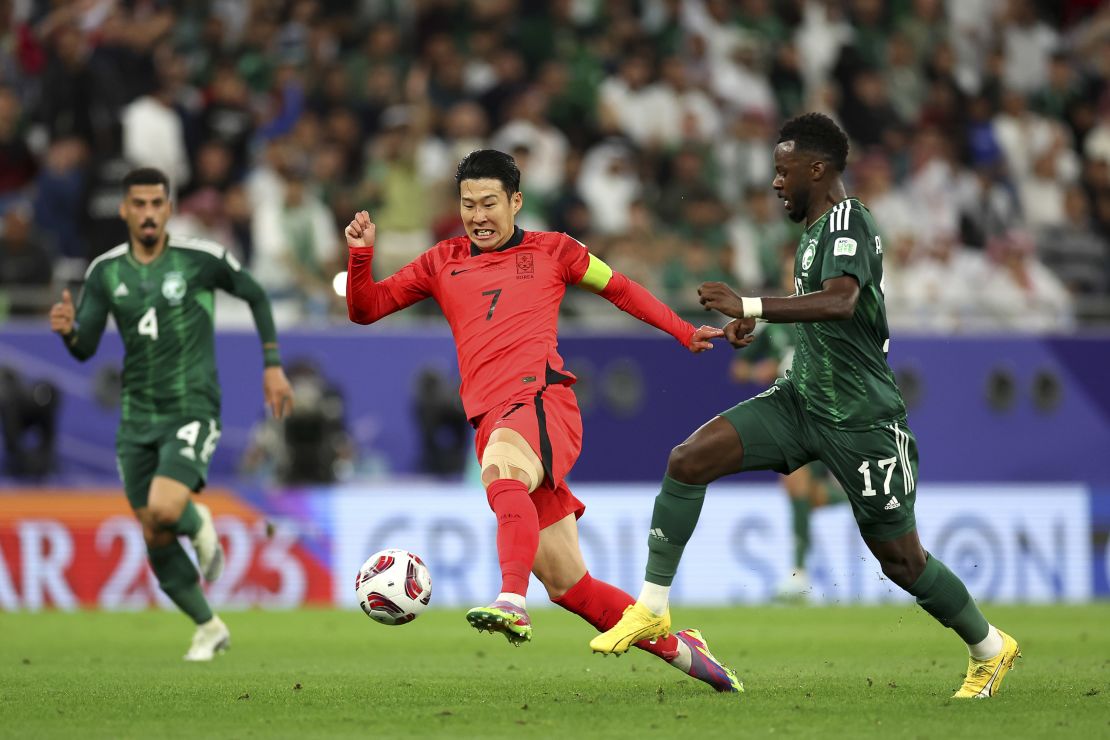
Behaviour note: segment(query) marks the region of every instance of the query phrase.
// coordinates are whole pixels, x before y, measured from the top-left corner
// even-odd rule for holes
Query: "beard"
[[[787,211],[788,218],[795,223],[802,223],[806,218],[808,207],[808,196],[804,200],[800,198],[788,198],[790,205]]]
[[[151,249],[158,245],[161,235],[156,231],[151,233],[140,233],[138,240],[144,247]],[[157,228],[156,224],[149,222],[142,224],[141,228],[152,227]]]

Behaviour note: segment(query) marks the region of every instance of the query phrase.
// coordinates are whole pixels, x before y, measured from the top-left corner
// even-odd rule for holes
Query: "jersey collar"
[[[805,228],[804,233],[808,233],[816,226],[822,223],[833,209],[839,206],[846,201],[858,201],[858,199],[853,196],[847,196],[844,200],[837,202],[825,210],[812,224]]]
[[[492,251],[497,252],[505,251],[522,243],[525,233],[520,227],[514,225],[514,233],[505,244]],[[477,256],[483,253],[473,242],[470,242],[470,256]]]
[[[126,255],[129,261],[137,268],[147,268],[160,263],[169,251],[170,247],[170,236],[167,231],[164,235],[165,242],[162,250],[155,259],[150,262],[144,263],[139,261],[134,255],[134,246],[131,241],[129,236],[127,243],[128,247]]]

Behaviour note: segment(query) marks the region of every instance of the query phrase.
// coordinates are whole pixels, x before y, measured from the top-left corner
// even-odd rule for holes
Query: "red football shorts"
[[[477,421],[476,436],[476,452],[480,463],[489,439],[494,430],[500,428],[512,429],[523,437],[543,463],[545,478],[531,495],[537,510],[541,530],[572,513],[579,519],[586,508],[570,491],[564,480],[580,454],[582,441],[582,420],[575,396],[570,387],[563,385],[550,385],[536,393],[518,396],[481,416]]]

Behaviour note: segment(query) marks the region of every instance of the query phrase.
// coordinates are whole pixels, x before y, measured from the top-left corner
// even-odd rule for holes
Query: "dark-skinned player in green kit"
[[[774,153],[774,188],[792,221],[805,223],[794,261],[794,296],[742,298],[722,283],[705,283],[698,289],[702,306],[734,318],[725,328],[726,338],[738,348],[748,343],[756,320],[797,324],[798,340],[791,372],[762,393],[714,417],[672,451],[651,524],[645,582],[639,597],[614,627],[589,643],[597,653],[621,653],[638,640],[657,638],[669,632],[668,592],[685,546],[696,526],[708,484],[724,476],[748,470],[770,469],[786,474],[818,459],[829,468],[847,493],[862,537],[887,578],[917,598],[918,604],[941,624],[954,630],[967,645],[971,657],[965,681],[953,698],[986,698],[994,695],[1020,652],[1016,641],[987,622],[960,579],[920,544],[914,514],[917,465],[916,440],[907,425],[905,405],[886,359],[889,337],[883,293],[882,244],[869,210],[859,200],[847,196],[841,176],[846,164],[849,140],[829,117],[811,112],[784,123]]]
[[[91,261],[76,310],[68,289],[50,312],[51,329],[61,336],[68,351],[81,362],[94,355],[110,314],[115,321],[125,348],[122,382],[121,420],[116,439],[117,464],[127,498],[142,526],[150,563],[162,590],[197,626],[185,660],[206,662],[230,646],[230,631],[208,604],[195,567],[178,540],[179,535],[190,537],[206,582],[216,581],[223,569],[223,552],[207,507],[192,500],[205,484],[209,462],[220,435],[220,391],[214,356],[214,290],[221,289],[249,303],[262,345],[264,401],[278,419],[292,409],[292,391],[281,366],[270,303],[262,288],[225,248],[211,241],[166,235],[165,227],[172,210],[167,176],[152,167],[131,171],[123,180],[124,196],[118,213],[128,226],[129,240]]]

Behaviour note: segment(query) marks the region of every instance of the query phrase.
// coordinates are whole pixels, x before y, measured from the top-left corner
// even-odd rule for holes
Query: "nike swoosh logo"
[[[466,269],[458,270],[454,270],[449,274],[452,276],[458,275],[471,269],[472,268],[464,268]]]

